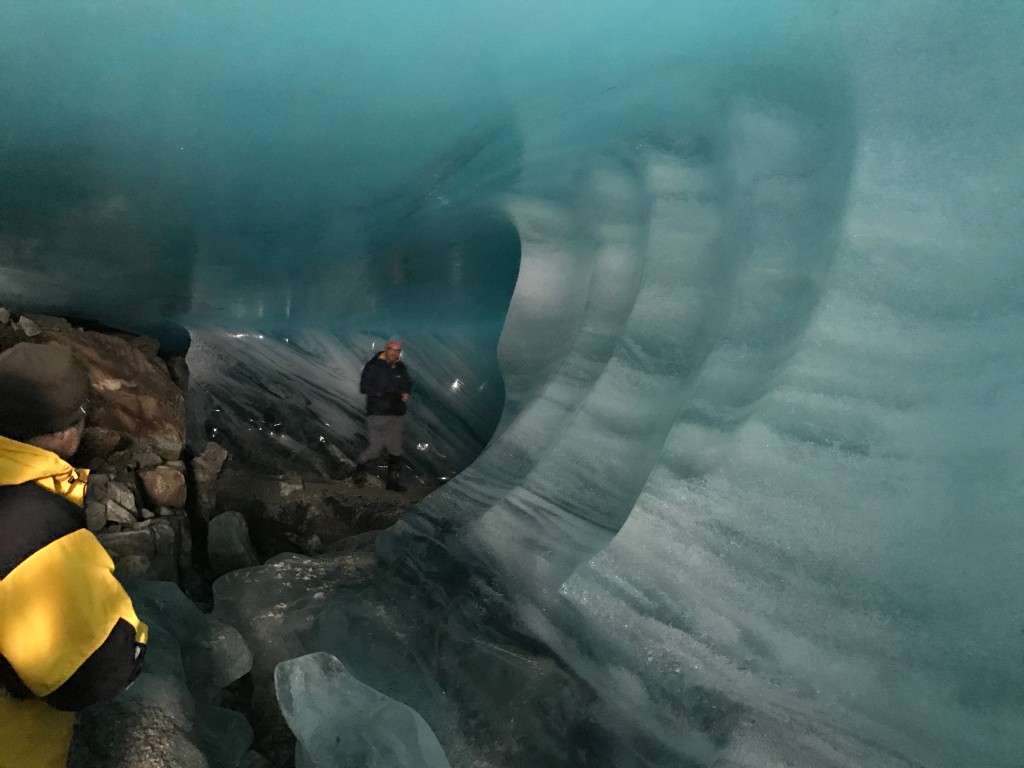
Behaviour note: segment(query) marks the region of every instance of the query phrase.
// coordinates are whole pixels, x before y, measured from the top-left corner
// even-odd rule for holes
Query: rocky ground
[[[91,470],[86,503],[88,526],[111,553],[121,577],[171,581],[202,602],[213,579],[233,569],[257,563],[284,551],[313,556],[328,551],[346,537],[391,526],[400,514],[436,487],[410,476],[406,493],[387,492],[378,476],[371,473],[366,486],[355,487],[349,478],[353,461],[332,445],[327,449],[337,462],[336,476],[306,478],[285,472],[276,477],[248,466],[212,441],[199,450],[187,446],[185,417],[189,375],[184,357],[164,354],[155,339],[96,327],[83,327],[63,318],[22,312],[0,307],[0,351],[20,342],[59,344],[69,349],[88,367],[92,392],[83,444],[73,463]]]
[[[229,463],[218,478],[215,487],[217,508],[222,511],[241,511],[249,522],[250,535],[257,553],[263,559],[288,550],[314,555],[329,550],[341,540],[367,531],[384,529],[392,525],[404,510],[416,503],[436,487],[411,481],[405,493],[397,493],[384,490],[382,480],[370,475],[366,485],[357,488],[349,479],[324,480],[319,478],[307,480],[289,476],[274,477]]]

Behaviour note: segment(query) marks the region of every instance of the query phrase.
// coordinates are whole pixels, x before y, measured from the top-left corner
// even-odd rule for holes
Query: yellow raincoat
[[[147,628],[136,616],[129,596],[113,576],[114,564],[94,535],[84,528],[57,537],[23,559],[0,582],[0,652],[30,691],[39,698],[15,699],[0,688],[0,768],[63,768],[66,764],[75,713],[53,709],[41,699],[61,687],[105,641],[120,618],[135,628],[137,642],[146,643]],[[80,506],[84,503],[87,471],[74,469],[57,454],[0,436],[0,487],[33,483]]]

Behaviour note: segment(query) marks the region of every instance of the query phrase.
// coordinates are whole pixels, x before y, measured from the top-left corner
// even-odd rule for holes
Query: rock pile
[[[309,480],[287,472],[276,477],[235,462],[224,472],[229,453],[217,442],[208,442],[196,456],[186,448],[186,401],[189,373],[184,357],[162,354],[156,339],[114,331],[84,330],[64,318],[0,309],[0,351],[20,342],[60,344],[70,350],[88,369],[92,391],[81,448],[71,463],[90,470],[85,510],[88,526],[115,560],[118,577],[173,581],[194,595],[207,593],[211,579],[286,551],[312,555],[332,550],[349,537],[390,526],[405,509],[431,490],[425,484],[403,495],[387,494],[374,476],[363,488],[354,488],[349,478],[353,462],[332,444],[325,449],[337,463],[337,480]]]
[[[91,389],[86,426],[81,447],[71,463],[90,469],[85,509],[88,526],[112,556],[120,578],[141,577],[184,584],[192,577],[192,536],[188,511],[190,470],[183,458],[185,438],[185,394],[181,386],[187,386],[187,367],[182,357],[162,358],[155,339],[114,332],[101,332],[75,327],[66,319],[44,315],[20,313],[0,308],[0,351],[22,341],[58,344],[70,350],[88,369]]]

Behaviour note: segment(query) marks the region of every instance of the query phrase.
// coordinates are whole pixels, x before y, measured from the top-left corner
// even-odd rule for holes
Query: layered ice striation
[[[453,478],[380,541],[380,555],[447,605],[485,605],[486,617],[544,645],[602,698],[618,765],[1019,765],[1023,740],[1024,620],[1020,455],[1024,455],[1024,261],[1020,259],[1024,108],[1024,7],[1000,2],[824,5],[798,2],[527,4],[382,2],[366,8],[276,3],[126,7],[106,2],[9,4],[0,11],[0,301],[154,331],[173,341],[171,322],[193,335],[194,433],[285,463],[325,466],[324,441],[351,451],[361,445],[357,370],[385,336],[403,335],[418,388],[410,420],[417,472]],[[735,714],[710,742],[699,721],[710,691]]]

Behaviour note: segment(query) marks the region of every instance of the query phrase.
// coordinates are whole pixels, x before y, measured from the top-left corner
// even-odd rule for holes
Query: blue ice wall
[[[424,470],[445,474],[468,463],[505,407],[487,451],[383,541],[381,554],[449,599],[489,600],[596,688],[621,731],[616,765],[711,763],[719,766],[1020,765],[1024,674],[1020,455],[1024,455],[1024,264],[1022,260],[1024,7],[1014,3],[431,3],[184,3],[8,2],[0,12],[0,301],[146,328],[170,319],[193,332],[196,374],[208,406],[241,404],[237,422],[283,402],[301,443],[326,428],[340,442],[358,427],[353,375],[382,334],[411,337],[409,358],[431,394],[415,413]],[[728,733],[713,741],[687,725],[686,712],[710,690],[741,708]],[[474,574],[468,585],[449,579],[453,561]]]

